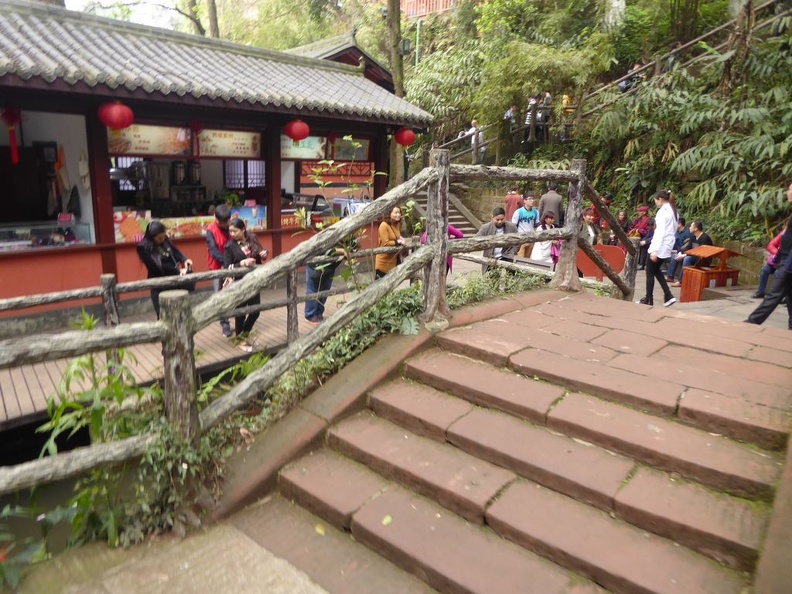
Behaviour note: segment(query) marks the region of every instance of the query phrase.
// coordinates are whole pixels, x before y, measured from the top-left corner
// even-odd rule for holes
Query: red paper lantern
[[[19,161],[19,158],[16,135],[16,125],[21,122],[22,118],[21,111],[15,108],[10,107],[3,110],[2,117],[8,128],[11,159],[12,165],[17,165]]]
[[[134,121],[134,114],[131,108],[118,101],[110,103],[107,103],[100,106],[98,113],[100,121],[109,128],[116,130],[124,129],[132,125]]]
[[[405,147],[412,145],[416,139],[416,135],[414,131],[408,128],[401,128],[395,133],[394,137],[397,143]]]
[[[295,119],[287,123],[284,129],[285,134],[294,141],[295,144],[309,136],[310,130],[309,126],[306,123],[299,119]]]
[[[202,124],[199,120],[195,119],[189,123],[189,128],[192,132],[193,136],[196,140],[196,160],[200,162],[200,134],[204,128]]]

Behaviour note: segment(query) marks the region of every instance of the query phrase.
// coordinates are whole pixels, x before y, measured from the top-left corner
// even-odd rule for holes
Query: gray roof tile
[[[365,79],[357,69],[344,65],[117,21],[18,0],[3,0],[0,4],[0,87],[4,77],[14,75],[24,80],[62,81],[70,85],[82,83],[91,87],[113,89],[124,87],[129,90],[169,96],[220,99],[230,103],[321,113],[328,116],[343,115],[400,125],[426,126],[433,120],[431,115]]]

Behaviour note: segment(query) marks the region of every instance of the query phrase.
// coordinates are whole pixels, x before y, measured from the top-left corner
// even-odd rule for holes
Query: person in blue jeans
[[[762,302],[748,317],[744,322],[760,325],[766,320],[779,304],[786,299],[786,305],[788,312],[788,327],[792,331],[792,225],[790,220],[782,237],[779,250],[773,262],[779,265],[771,292],[765,296]],[[792,183],[787,188],[787,200],[792,205]]]
[[[336,258],[332,261],[318,264],[306,264],[306,296],[315,295],[321,292],[329,291],[332,285],[336,269],[343,259],[349,257],[348,252],[342,248],[331,248],[324,256]],[[304,313],[305,318],[309,323],[318,324],[324,320],[325,303],[327,299],[326,295],[306,301]]]
[[[703,230],[703,221],[695,221],[690,224],[690,231],[693,237],[688,250],[680,250],[676,255],[669,263],[667,276],[673,278],[675,274],[677,266],[680,267],[679,281],[670,283],[671,287],[681,287],[682,279],[685,266],[692,266],[700,263],[705,266],[709,264],[709,260],[694,256],[689,256],[684,253],[691,249],[704,245],[713,245],[711,238]]]

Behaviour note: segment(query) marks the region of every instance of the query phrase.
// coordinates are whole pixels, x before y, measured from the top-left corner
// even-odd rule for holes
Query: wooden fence
[[[87,297],[103,297],[109,326],[89,332],[75,331],[0,342],[0,369],[153,342],[163,343],[164,395],[167,418],[185,440],[194,441],[203,433],[270,387],[287,371],[407,279],[422,271],[425,308],[421,317],[424,322],[448,315],[446,292],[446,256],[551,239],[565,240],[549,287],[573,292],[582,288],[575,261],[578,245],[588,254],[614,283],[615,297],[631,298],[636,266],[635,249],[606,208],[600,208],[597,195],[585,178],[585,161],[574,161],[571,171],[522,169],[450,164],[449,150],[432,150],[431,166],[367,206],[364,210],[325,229],[292,250],[247,273],[244,278],[192,308],[186,289],[161,292],[161,321],[119,325],[115,301],[117,293],[169,286],[174,279],[160,279],[115,285],[112,278],[103,277],[102,287],[1,301],[0,311]],[[427,214],[427,245],[418,248],[390,273],[359,291],[340,309],[310,333],[299,338],[296,329],[297,302],[296,287],[296,270],[334,247],[360,229],[386,217],[392,208],[424,190],[428,193]],[[264,305],[261,309],[285,305],[289,312],[289,346],[199,413],[197,409],[194,334],[253,297],[271,283],[286,276],[288,293],[285,303]],[[554,181],[568,183],[570,188],[565,227],[552,230],[467,238],[448,243],[448,196],[450,179],[473,179],[500,183],[515,181]],[[99,443],[42,459],[0,469],[0,494],[78,475],[96,467],[123,462],[140,456],[158,437],[150,433],[108,443]],[[619,276],[579,237],[583,197],[589,197],[629,252],[624,272]],[[237,273],[226,270],[198,275],[194,278],[213,278]],[[530,271],[527,267],[486,259],[488,264]],[[177,283],[193,279],[176,279]]]

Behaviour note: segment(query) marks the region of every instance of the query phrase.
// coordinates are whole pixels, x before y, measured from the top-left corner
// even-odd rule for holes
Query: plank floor
[[[48,398],[54,395],[67,367],[73,359],[66,358],[36,364],[0,370],[0,432],[13,427],[45,419]],[[195,336],[196,364],[199,372],[227,367],[247,356],[234,341],[223,337],[219,323],[215,322],[202,330]],[[262,312],[255,325],[255,351],[277,351],[287,343],[286,331],[287,316],[285,307]],[[154,382],[162,377],[163,367],[160,343],[149,343],[128,348],[126,363],[140,384]],[[285,288],[261,291],[262,304],[285,298]],[[299,304],[299,330],[301,335],[310,332],[315,327],[303,319],[303,305]],[[149,321],[153,319],[153,313],[122,318],[122,323]],[[337,308],[336,302],[340,297],[335,296],[328,299],[326,314],[330,316]],[[101,362],[105,358],[100,354]]]

